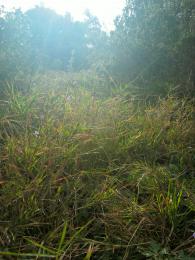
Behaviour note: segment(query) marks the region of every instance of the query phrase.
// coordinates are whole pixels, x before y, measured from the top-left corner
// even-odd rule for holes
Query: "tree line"
[[[74,21],[69,12],[62,16],[49,9],[39,6],[37,6],[23,13],[22,10],[6,11],[2,6],[0,10],[0,77],[1,81],[7,80],[14,77],[17,73],[31,73],[40,70],[57,70],[77,72],[78,71],[93,68],[100,73],[105,71],[116,81],[129,86],[138,86],[146,91],[151,90],[157,93],[163,93],[170,87],[175,87],[186,94],[188,91],[193,92],[195,83],[195,2],[191,0],[126,0],[125,6],[121,15],[115,19],[115,29],[109,33],[103,31],[97,17],[96,17],[87,12],[85,21]]]

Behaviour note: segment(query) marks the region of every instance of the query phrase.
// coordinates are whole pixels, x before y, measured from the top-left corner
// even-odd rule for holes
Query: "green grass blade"
[[[53,250],[46,247],[41,244],[37,243],[37,242],[30,239],[24,237],[24,239],[28,241],[30,243],[36,247],[40,248],[48,252],[49,253],[56,255],[56,251]]]
[[[66,236],[67,228],[67,220],[64,225],[64,226],[61,237],[59,243],[59,245],[57,251],[57,255],[59,255],[63,244]]]
[[[9,256],[14,256],[29,257],[41,257],[50,258],[54,258],[57,256],[53,255],[44,254],[36,253],[20,253],[5,251],[6,252],[0,251],[0,255]]]
[[[70,246],[72,241],[84,230],[87,226],[93,222],[93,219],[91,220],[86,224],[79,229],[70,239],[64,246],[62,249],[64,251],[65,250],[64,254],[67,250],[68,250]]]

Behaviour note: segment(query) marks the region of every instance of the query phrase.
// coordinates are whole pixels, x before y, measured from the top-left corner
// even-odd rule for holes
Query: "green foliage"
[[[187,94],[187,90],[193,92],[195,79],[194,73],[195,69],[194,57],[195,49],[194,50],[195,42],[195,5],[193,0],[185,1],[181,0],[175,1],[158,0],[160,1],[142,0],[127,0],[122,15],[117,18],[115,22],[116,26],[116,30],[112,33],[113,63],[111,67],[115,74],[124,82],[129,82],[137,86],[145,88],[146,90],[158,95],[164,92],[165,82],[174,87],[179,86],[180,92]]]
[[[115,23],[116,29],[109,35],[103,31],[97,17],[92,16],[89,12],[85,13],[86,19],[82,22],[74,21],[70,14],[67,13],[63,16],[57,14],[52,10],[39,6],[33,8],[24,13],[18,10],[7,12],[1,7],[0,26],[0,45],[1,49],[0,58],[0,79],[4,81],[18,77],[24,77],[28,72],[31,74],[38,71],[45,71],[49,70],[77,72],[79,71],[93,68],[101,75],[112,80],[114,84],[118,88],[118,82],[126,85],[127,89],[137,91],[138,95],[151,96],[166,96],[170,89],[175,91],[179,96],[190,96],[194,93],[195,71],[194,59],[195,47],[195,6],[193,0],[185,0],[173,1],[160,0],[156,1],[150,0],[127,0],[122,15],[116,18]]]
[[[38,71],[53,70],[66,70],[77,71],[87,69],[99,59],[101,49],[107,39],[106,34],[102,32],[100,24],[97,18],[92,16],[90,13],[86,13],[86,18],[84,22],[74,21],[69,13],[67,13],[63,16],[59,15],[52,10],[38,6],[37,6],[24,13],[19,10],[11,11],[7,11],[2,7],[0,11],[0,80],[2,81],[14,79],[20,75],[24,77],[26,73],[31,74]]]
[[[6,12],[1,6],[0,11],[0,84],[3,80],[7,80],[14,77],[17,73],[22,75],[30,70],[28,69],[30,62],[29,58],[31,54],[30,49],[29,43],[30,33],[29,28],[26,17],[19,9],[14,12]]]

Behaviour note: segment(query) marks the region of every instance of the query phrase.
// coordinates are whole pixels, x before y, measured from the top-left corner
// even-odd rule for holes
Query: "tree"
[[[127,0],[122,15],[115,20],[116,29],[111,36],[113,55],[113,64],[112,71],[124,82],[130,82],[146,88],[148,87],[157,89],[161,92],[166,84],[181,85],[181,89],[187,82],[194,86],[195,81],[195,77],[194,73],[195,69],[195,4],[194,0],[179,0],[175,1],[161,0]]]
[[[30,55],[30,47],[29,43],[30,39],[30,32],[26,17],[19,9],[11,12],[5,12],[3,6],[0,11],[0,69],[0,80],[8,79],[11,78],[18,73],[25,72],[28,68],[29,61]]]
[[[74,21],[70,14],[58,15],[55,11],[39,6],[37,6],[23,14],[20,10],[6,12],[2,7],[1,11],[0,22],[0,45],[1,49],[0,58],[0,75],[1,79],[13,78],[18,72],[25,72],[35,70],[66,70],[77,71],[87,69],[97,61],[98,53],[100,53],[102,38],[103,33],[99,22],[97,18],[88,13],[87,13],[85,21]]]

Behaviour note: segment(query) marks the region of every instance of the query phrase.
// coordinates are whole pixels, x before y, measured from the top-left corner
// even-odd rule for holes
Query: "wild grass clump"
[[[63,84],[55,88],[47,86],[46,81],[45,86],[37,84],[24,93],[10,86],[5,99],[1,101],[0,172],[1,181],[0,194],[0,234],[1,256],[6,259],[39,259],[43,258],[68,259],[185,259],[193,259],[195,252],[193,232],[195,231],[195,192],[194,188],[195,156],[194,136],[195,132],[194,102],[189,100],[170,97],[160,100],[154,105],[141,105],[120,96],[105,99],[95,96],[84,86],[73,88]]]

